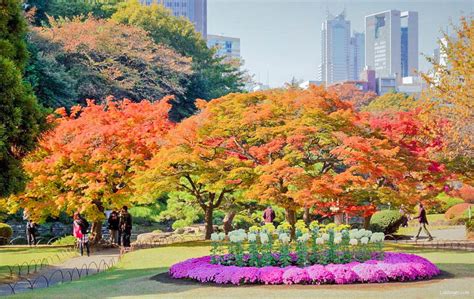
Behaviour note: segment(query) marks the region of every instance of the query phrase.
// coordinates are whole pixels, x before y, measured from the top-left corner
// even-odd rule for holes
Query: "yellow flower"
[[[313,230],[319,227],[320,226],[318,221],[312,221],[309,226],[311,230]]]
[[[260,228],[257,226],[255,225],[249,228],[249,232],[255,233],[259,232]]]
[[[286,221],[283,222],[279,225],[277,229],[281,232],[288,231],[291,229],[291,225]]]
[[[271,234],[275,231],[275,226],[271,223],[266,223],[265,225],[261,227],[261,230]]]

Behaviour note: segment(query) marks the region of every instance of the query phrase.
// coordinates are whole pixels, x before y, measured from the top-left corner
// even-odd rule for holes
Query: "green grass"
[[[8,266],[15,267],[16,271],[18,271],[18,265],[23,265],[22,268],[27,267],[25,263],[30,263],[30,268],[36,266],[34,265],[40,266],[43,259],[47,260],[49,264],[53,263],[57,263],[73,256],[75,253],[62,254],[60,253],[65,251],[65,248],[57,247],[36,247],[32,248],[26,247],[21,248],[15,247],[2,247],[0,250],[0,280],[7,278],[11,274]]]
[[[189,243],[159,248],[139,250],[125,255],[121,262],[112,270],[88,277],[82,280],[64,284],[45,289],[34,290],[14,297],[23,298],[83,298],[126,297],[135,298],[140,297],[159,298],[177,298],[226,297],[256,298],[260,297],[275,298],[284,297],[289,298],[306,297],[310,298],[319,297],[313,292],[318,291],[318,295],[332,298],[337,297],[375,297],[380,296],[380,288],[375,285],[331,286],[245,286],[239,287],[202,285],[195,283],[167,281],[156,281],[150,278],[156,275],[167,271],[170,265],[188,258],[209,254],[209,248],[208,243],[202,242]],[[424,249],[415,249],[407,246],[389,245],[386,249],[398,251],[412,252],[428,258],[439,266],[441,270],[445,271],[445,279],[439,280],[444,284],[444,280],[448,280],[448,287],[460,288],[466,283],[465,279],[472,280],[471,284],[466,285],[470,287],[474,281],[474,254],[466,252],[446,251],[439,251]],[[386,286],[384,290],[408,292],[408,296],[401,294],[407,298],[413,297],[414,292],[425,292],[421,289],[426,283],[431,292],[440,292],[435,287],[433,291],[431,284],[435,282],[421,282],[419,283],[393,283]],[[404,285],[401,289],[396,285]]]

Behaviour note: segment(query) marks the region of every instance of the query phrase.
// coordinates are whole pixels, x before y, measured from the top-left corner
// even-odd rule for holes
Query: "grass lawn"
[[[10,273],[8,266],[22,265],[24,263],[30,263],[33,269],[35,264],[40,265],[43,259],[47,259],[49,263],[57,263],[66,259],[73,256],[75,253],[69,253],[66,255],[60,253],[65,251],[65,248],[57,247],[32,247],[34,248],[24,247],[21,248],[17,247],[0,247],[0,280],[4,279],[8,277]],[[25,273],[26,269],[26,264],[22,266],[22,273]],[[59,258],[55,255],[59,254]],[[16,271],[18,271],[18,267],[16,267]]]
[[[48,288],[36,290],[15,296],[19,298],[85,298],[110,298],[114,297],[127,298],[147,297],[152,298],[215,298],[219,297],[232,298],[306,298],[325,297],[329,298],[342,297],[352,298],[357,297],[365,298],[380,297],[382,288],[388,297],[402,296],[408,298],[416,297],[420,298],[437,297],[444,291],[466,290],[474,295],[474,253],[449,251],[417,250],[407,247],[388,247],[387,250],[399,250],[416,253],[429,259],[438,265],[444,272],[443,277],[429,281],[402,283],[345,285],[341,286],[332,285],[316,286],[312,285],[304,286],[242,286],[238,287],[230,286],[202,285],[193,282],[168,280],[164,274],[155,280],[151,278],[156,275],[167,271],[169,266],[174,263],[189,258],[209,254],[209,246],[202,241],[186,244],[150,249],[139,250],[126,255],[115,269],[69,283]]]

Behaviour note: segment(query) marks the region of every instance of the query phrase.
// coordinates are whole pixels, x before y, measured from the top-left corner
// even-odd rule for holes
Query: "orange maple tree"
[[[367,205],[373,213],[373,205],[382,202],[399,203],[417,198],[435,185],[423,186],[420,182],[433,179],[427,175],[442,170],[442,166],[435,164],[421,153],[433,137],[419,137],[421,130],[412,130],[418,123],[395,119],[388,128],[379,126],[376,119],[371,119],[369,114],[355,112],[351,104],[341,100],[334,94],[317,87],[306,90],[276,90],[246,94],[234,94],[212,101],[205,106],[197,117],[201,119],[200,128],[209,140],[219,140],[212,147],[216,151],[220,150],[243,161],[253,162],[254,176],[246,194],[250,198],[254,198],[278,204],[286,209],[287,220],[294,225],[296,211],[302,207],[312,207],[315,212],[322,212],[331,206],[350,209],[354,206]],[[407,141],[403,136],[407,133],[413,133],[414,137]]]
[[[133,104],[130,100],[117,101],[109,97],[106,103],[99,105],[89,100],[86,107],[74,106],[69,114],[63,109],[58,109],[55,116],[50,116],[55,125],[54,129],[44,134],[37,149],[26,157],[23,163],[24,168],[30,179],[25,192],[9,199],[13,208],[24,208],[32,219],[39,220],[51,215],[57,216],[62,210],[70,214],[75,211],[82,211],[88,219],[94,221],[92,229],[96,238],[100,238],[101,221],[104,216],[104,209],[117,208],[139,199],[130,197],[132,178],[135,173],[145,167],[145,163],[161,146],[162,138],[174,124],[168,120],[168,113],[171,107],[167,99],[152,103],[148,101]]]

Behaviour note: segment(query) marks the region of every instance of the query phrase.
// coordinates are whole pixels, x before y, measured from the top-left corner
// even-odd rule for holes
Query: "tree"
[[[187,86],[186,93],[177,97],[180,104],[175,106],[172,112],[173,118],[178,119],[191,115],[195,111],[194,100],[199,99],[209,100],[220,97],[229,93],[242,91],[245,84],[244,79],[245,73],[240,70],[240,64],[230,61],[226,61],[222,58],[215,55],[215,49],[209,49],[199,32],[195,31],[193,24],[188,19],[175,17],[161,5],[154,4],[147,6],[141,4],[136,0],[129,0],[119,5],[117,11],[111,18],[119,23],[137,26],[147,31],[156,43],[169,46],[181,55],[192,58],[192,65],[193,73]]]
[[[362,110],[374,113],[383,113],[391,111],[391,112],[406,111],[404,112],[410,111],[418,107],[424,106],[424,101],[416,99],[403,93],[390,92],[378,97],[370,102],[367,106],[363,107]]]
[[[200,124],[208,139],[217,140],[221,150],[238,158],[239,163],[243,161],[251,162],[254,169],[254,174],[246,196],[278,204],[286,209],[287,219],[292,225],[296,222],[295,213],[301,207],[315,207],[315,211],[337,206],[342,211],[356,205],[371,205],[383,202],[405,202],[418,198],[429,186],[416,186],[424,179],[431,179],[427,174],[432,166],[436,173],[442,166],[432,163],[425,156],[418,153],[431,139],[420,137],[426,143],[421,143],[411,150],[412,142],[401,149],[404,134],[395,132],[413,133],[413,125],[401,118],[398,125],[395,121],[383,131],[375,125],[376,121],[371,125],[369,115],[360,114],[353,110],[351,104],[340,100],[334,94],[317,87],[312,87],[307,90],[276,90],[246,94],[234,94],[209,102],[197,116],[210,120]]]
[[[357,88],[354,84],[348,83],[342,83],[344,84],[339,84],[328,87],[328,91],[335,92],[339,99],[349,102],[353,104],[355,109],[358,110],[372,102],[377,96],[376,92],[371,91],[365,92]]]
[[[44,116],[41,108],[38,104],[30,86],[24,82],[22,77],[27,58],[27,53],[25,41],[26,25],[20,7],[20,2],[15,0],[7,0],[2,3],[0,7],[0,124],[0,196],[4,196],[22,189],[24,185],[24,175],[20,163],[20,159],[35,146],[36,140],[41,131],[45,127]]]
[[[203,211],[206,228],[205,237],[209,240],[213,230],[213,213],[225,200],[231,200],[232,194],[237,190],[245,186],[251,176],[250,162],[241,160],[237,157],[230,155],[219,146],[222,140],[209,138],[206,129],[206,124],[216,120],[203,113],[198,116],[193,116],[184,120],[173,129],[168,135],[167,141],[163,148],[158,152],[148,164],[149,168],[137,177],[136,182],[137,195],[147,198],[154,198],[165,192],[178,191],[186,193],[192,197],[192,203],[188,200],[188,204],[198,205]]]
[[[10,205],[14,208],[23,207],[34,220],[40,221],[49,216],[58,216],[62,210],[70,214],[76,211],[82,211],[89,220],[93,221],[93,240],[101,239],[101,224],[104,209],[118,208],[125,204],[141,201],[143,199],[131,197],[132,179],[136,172],[145,169],[145,163],[161,146],[162,138],[173,125],[167,118],[170,107],[169,98],[153,103],[145,100],[139,103],[133,103],[129,100],[117,101],[109,98],[107,103],[98,105],[89,100],[86,107],[74,106],[69,115],[62,109],[57,110],[59,117],[54,119],[55,128],[43,135],[38,147],[24,159],[23,165],[30,179],[24,192],[10,199]]]
[[[59,18],[59,17],[66,18],[73,18],[79,16],[86,16],[90,14],[97,18],[108,18],[115,12],[117,4],[122,1],[118,0],[98,1],[75,1],[53,0],[25,0],[25,10],[27,14],[31,16],[31,23],[36,26],[49,25],[48,17]]]
[[[68,103],[67,108],[78,103],[84,104],[86,99],[104,100],[109,94],[119,98],[128,98],[134,101],[139,101],[143,99],[157,100],[167,95],[181,96],[186,90],[185,86],[191,71],[191,63],[189,59],[182,56],[166,46],[155,44],[142,29],[109,21],[90,18],[83,21],[78,17],[71,20],[50,20],[51,27],[34,27],[31,36],[31,42],[36,49],[34,60],[35,64],[31,72],[34,77],[35,87],[43,103],[50,104],[54,107],[61,104]],[[58,72],[67,74],[63,82],[58,81],[51,72],[52,67],[57,68]],[[71,92],[70,84],[75,86],[71,89],[76,92]]]
[[[474,39],[474,18],[470,17],[461,17],[459,26],[453,26],[453,35],[444,34],[444,39],[439,41],[441,55],[445,57],[444,61],[437,61],[432,58],[427,58],[433,67],[432,71],[421,75],[431,85],[427,96],[429,100],[436,104],[431,106],[432,119],[443,118],[448,120],[449,124],[446,128],[444,136],[445,147],[443,151],[446,164],[460,173],[464,173],[464,180],[472,184],[474,175],[473,171],[474,167],[474,132],[474,79],[472,75],[474,71],[474,53],[472,46]]]

